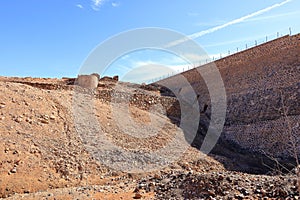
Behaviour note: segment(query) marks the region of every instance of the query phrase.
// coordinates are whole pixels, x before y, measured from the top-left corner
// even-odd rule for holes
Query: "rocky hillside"
[[[223,163],[231,163],[236,159],[216,154],[208,156],[189,146],[184,139],[184,134],[176,124],[176,120],[179,114],[176,109],[178,103],[175,97],[161,95],[163,91],[159,87],[139,85],[109,81],[100,81],[97,90],[87,90],[71,84],[69,79],[50,79],[12,78],[0,77],[0,84],[0,153],[0,197],[11,199],[163,199],[170,198],[174,199],[225,198],[223,197],[242,199],[247,197],[255,199],[265,197],[295,198],[298,194],[296,177],[292,174],[284,176],[271,176],[251,175],[239,172],[232,172],[223,167]],[[113,165],[119,162],[127,164],[122,160],[115,161],[120,158],[119,153],[113,151],[99,155],[89,145],[101,143],[99,134],[104,134],[113,144],[126,151],[136,153],[131,155],[141,155],[137,157],[129,157],[132,164],[145,165],[159,157],[146,157],[147,153],[166,148],[167,155],[172,154],[176,149],[164,147],[175,137],[174,133],[179,133],[181,142],[176,145],[187,147],[176,159],[171,160],[163,157],[158,160],[161,165],[150,170],[128,172],[126,167],[121,170],[117,170],[119,165]],[[85,118],[85,113],[91,112],[89,103],[93,102],[92,115],[102,125],[101,130],[88,130],[91,126],[84,126],[90,123],[91,118]],[[141,126],[135,127],[123,123],[128,116]],[[129,115],[124,114],[120,106],[125,102],[129,107]],[[153,129],[146,130],[149,123],[160,128],[158,132],[153,134]],[[74,114],[74,105],[81,114],[81,121],[75,121],[78,115]],[[94,134],[91,140],[86,139],[90,134]],[[76,102],[81,94],[85,97]],[[141,127],[146,129],[137,129]]]
[[[203,79],[195,69],[151,85],[140,85],[120,82],[110,78],[100,80],[97,88],[93,90],[74,85],[75,78],[55,79],[0,77],[0,198],[15,199],[238,199],[299,199],[299,191],[295,174],[295,162],[290,147],[294,147],[299,151],[299,124],[300,64],[299,60],[300,46],[300,34],[293,36],[287,36],[225,58],[205,66],[215,65],[220,71],[227,95],[227,110],[224,128],[221,137],[211,153],[206,155],[198,151],[205,137],[211,118],[211,108],[209,94]],[[184,76],[189,82],[197,96],[199,109],[189,108],[193,112],[200,113],[200,122],[197,126],[198,130],[196,137],[191,141],[187,127],[181,127],[181,122],[187,119],[183,110],[191,105],[181,102],[171,90],[158,84],[168,83],[177,89],[178,93],[186,91],[177,76]]]

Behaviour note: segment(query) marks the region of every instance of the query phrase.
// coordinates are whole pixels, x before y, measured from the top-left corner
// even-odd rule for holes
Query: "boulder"
[[[116,75],[115,77],[114,75],[112,79],[115,81],[119,81],[119,76]]]

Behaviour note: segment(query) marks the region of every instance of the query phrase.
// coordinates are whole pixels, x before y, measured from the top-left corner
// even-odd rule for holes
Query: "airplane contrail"
[[[189,35],[185,38],[169,43],[167,46],[168,47],[176,46],[177,45],[187,41],[190,39],[195,39],[210,33],[212,33],[219,30],[235,24],[240,23],[250,18],[260,15],[278,7],[280,7],[294,0],[285,0],[285,1],[273,5],[255,12],[239,18],[218,26],[202,31]]]

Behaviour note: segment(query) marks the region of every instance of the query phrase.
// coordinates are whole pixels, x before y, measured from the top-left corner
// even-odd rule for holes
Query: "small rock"
[[[17,171],[17,169],[15,167],[11,170],[9,171],[12,173],[16,173]]]
[[[229,177],[226,177],[226,179],[230,184],[232,181],[233,180]]]
[[[55,120],[57,118],[53,115],[51,115],[50,118],[51,120]]]
[[[235,197],[237,199],[244,199],[245,198],[243,194],[236,194]]]
[[[139,191],[139,188],[137,186],[133,192],[136,193],[140,192]]]
[[[171,181],[170,180],[170,179],[166,178],[167,179],[163,179],[161,182],[162,184],[166,184]]]
[[[29,118],[26,118],[25,121],[29,123],[33,121]]]
[[[41,119],[41,121],[40,122],[44,124],[49,124],[49,121],[45,119]]]
[[[267,192],[263,189],[261,189],[261,193],[264,197],[266,193]]]
[[[298,187],[297,189],[297,186],[292,186],[291,189],[293,191],[297,191]]]
[[[156,179],[161,179],[161,176],[159,174],[155,174],[154,177]]]
[[[122,181],[119,185],[119,186],[122,190],[125,186],[125,183],[123,182]]]
[[[139,186],[139,188],[142,188],[146,186],[146,184],[144,183],[140,183]]]
[[[215,192],[211,190],[206,190],[208,191],[204,191],[203,193],[208,194],[210,196],[215,196]]]
[[[17,160],[16,162],[15,160],[15,164],[16,166],[15,167],[21,163],[21,160]]]
[[[143,196],[139,193],[136,193],[134,197],[134,199],[141,199],[142,197]]]
[[[243,195],[248,196],[249,194],[249,192],[247,190],[243,188],[241,191]]]
[[[221,173],[218,177],[218,181],[221,181],[225,178],[224,177]]]
[[[261,190],[260,189],[256,189],[255,192],[255,193],[260,194],[261,192]]]
[[[23,121],[23,119],[21,118],[16,118],[15,121],[19,123]]]
[[[149,186],[155,186],[157,184],[155,182],[151,182],[150,181]]]

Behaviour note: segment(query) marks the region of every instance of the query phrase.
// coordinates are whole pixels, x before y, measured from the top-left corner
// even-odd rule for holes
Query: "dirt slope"
[[[300,194],[296,192],[296,182],[293,176],[278,177],[258,176],[226,171],[222,165],[213,158],[221,160],[226,158],[216,155],[212,158],[202,154],[195,149],[190,147],[179,157],[173,162],[157,170],[141,173],[128,173],[113,169],[110,164],[115,162],[114,158],[118,155],[108,154],[100,158],[84,144],[87,140],[80,129],[73,122],[77,122],[73,115],[74,103],[74,92],[77,86],[67,85],[66,80],[54,79],[9,78],[1,77],[0,82],[0,198],[17,199],[131,199],[165,199],[173,196],[173,199],[194,199],[214,197],[218,199],[226,197],[234,198],[289,197],[293,198]],[[131,95],[135,92],[143,93],[144,99],[136,98],[136,103],[129,106],[131,118],[142,127],[152,123],[162,128],[159,134],[152,134],[153,130],[141,130],[130,125],[122,127],[115,121],[116,117],[124,121],[126,117],[121,109],[119,103],[110,103],[105,94],[115,90],[115,82],[100,82],[97,91],[82,91],[93,103],[91,111],[84,100],[78,104],[82,111],[90,112],[100,124],[104,125],[101,132],[114,144],[127,151],[142,152],[140,155],[162,148],[174,137],[174,132],[181,130],[158,110],[149,111],[149,96],[155,101],[161,98],[166,98],[165,101],[172,101],[166,97],[160,97],[159,92],[140,89],[136,85],[122,84],[118,89],[118,94]],[[88,136],[88,132],[98,133],[91,139],[100,143],[97,139],[100,133],[94,130],[85,130]],[[86,124],[90,123],[89,118],[81,117],[82,123]],[[140,165],[152,160],[142,160]],[[132,134],[124,134],[125,130]],[[176,149],[168,149],[170,153]],[[105,158],[109,162],[102,162]],[[146,139],[140,137],[147,135]]]
[[[30,86],[28,83],[43,83],[47,82],[48,85],[58,85],[54,80],[34,79],[26,80],[26,84],[11,82],[18,80],[1,78],[5,80],[0,81],[0,102],[1,106],[0,113],[1,140],[0,151],[0,194],[3,197],[16,193],[30,193],[55,188],[60,188],[84,185],[104,184],[113,176],[120,175],[106,167],[93,158],[82,145],[82,141],[75,129],[73,118],[71,111],[72,107],[73,87],[75,86],[70,86],[69,90],[47,90]],[[120,131],[112,119],[110,106],[99,99],[95,99],[97,117],[102,124],[112,124],[105,127],[105,131],[112,140],[117,144],[127,148],[136,149],[136,143],[145,148],[157,148],[163,145],[163,139],[157,139],[157,142],[135,139],[135,137],[122,137]],[[143,110],[132,106],[132,114],[140,123],[147,123],[149,119]],[[175,127],[170,122],[166,122],[170,126]]]

